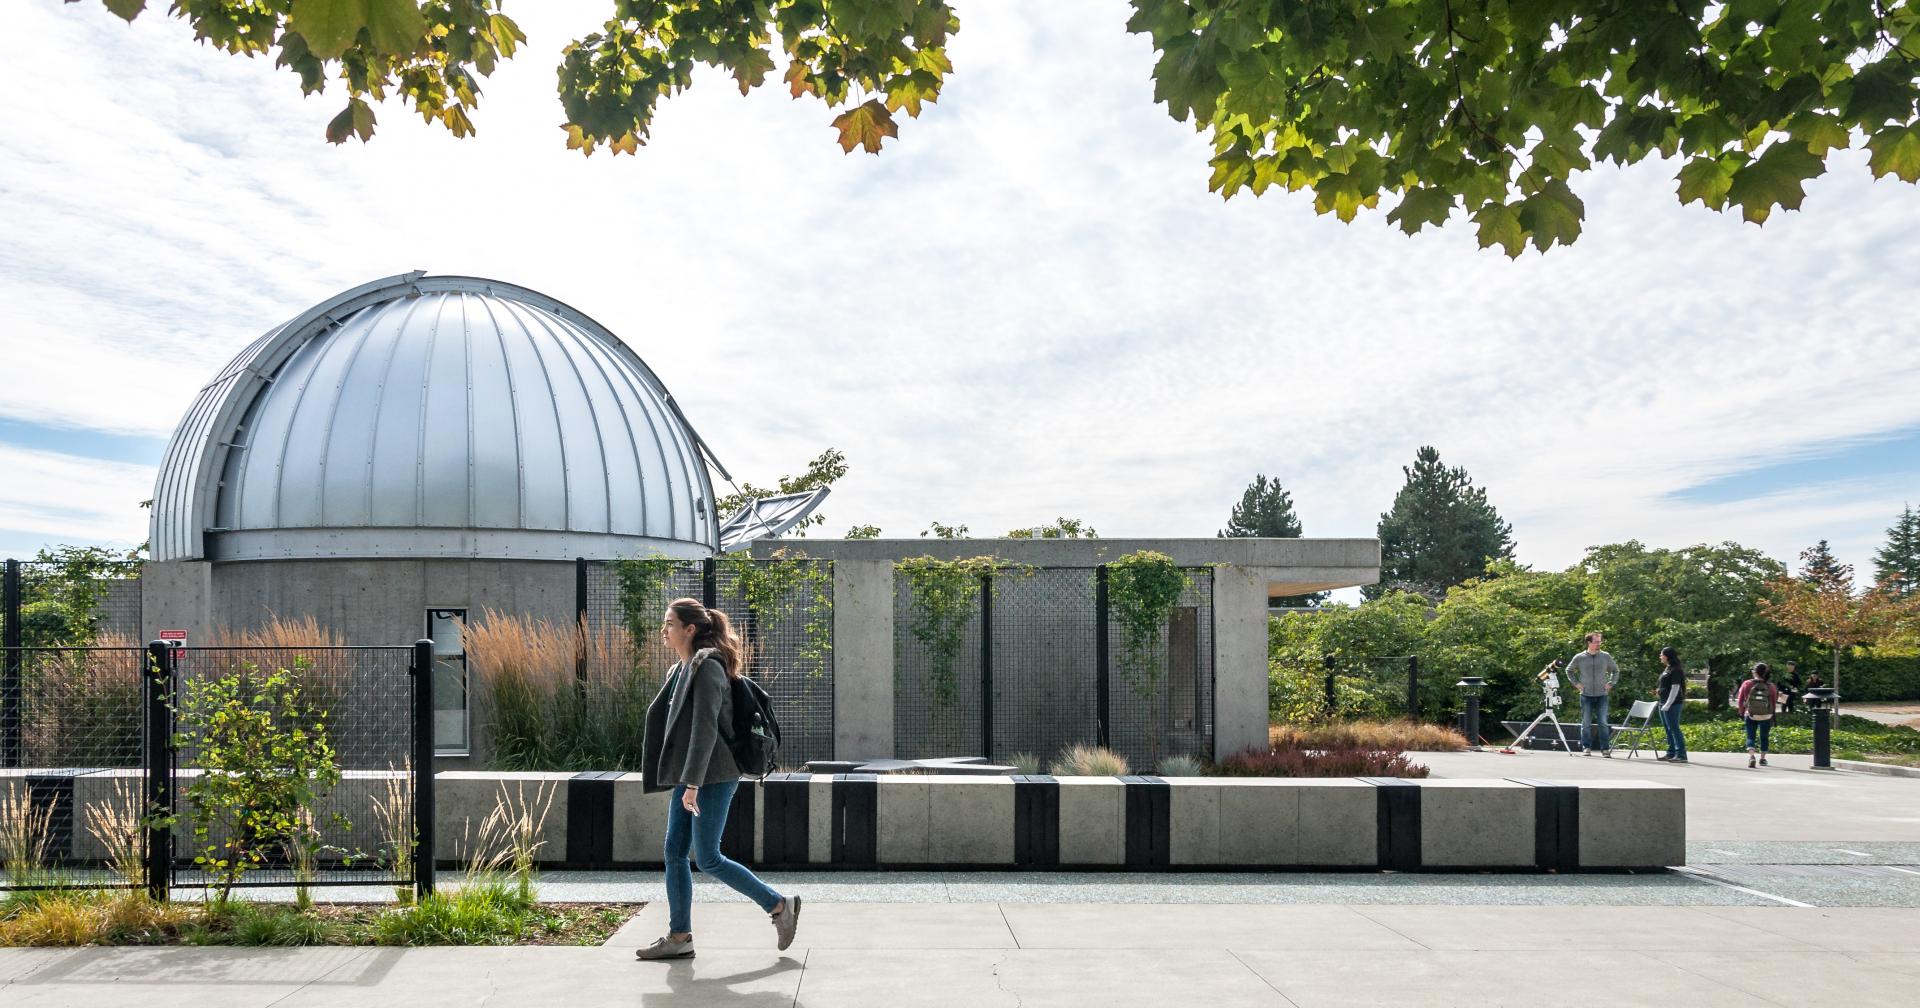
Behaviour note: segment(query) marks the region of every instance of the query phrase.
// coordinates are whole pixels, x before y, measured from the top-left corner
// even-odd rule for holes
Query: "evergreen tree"
[[[1236,537],[1297,538],[1303,534],[1303,526],[1294,510],[1290,494],[1278,482],[1258,473],[1253,483],[1245,490],[1239,503],[1233,506],[1227,527],[1218,532],[1217,537]],[[1302,607],[1319,605],[1328,597],[1326,591],[1270,599],[1270,605],[1281,607]]]
[[[1920,592],[1920,513],[1907,506],[1891,528],[1887,529],[1887,542],[1875,555],[1874,561],[1877,579],[1891,586],[1894,591],[1902,597],[1910,597]]]
[[[1396,496],[1390,511],[1382,514],[1378,530],[1382,548],[1381,582],[1362,589],[1369,600],[1396,589],[1418,592],[1437,602],[1447,589],[1483,573],[1489,560],[1514,558],[1511,528],[1490,504],[1485,489],[1476,487],[1463,467],[1444,467],[1435,447],[1421,446],[1412,467],[1402,467],[1407,480]]]
[[[1853,577],[1852,568],[1839,562],[1832,553],[1827,540],[1823,539],[1800,554],[1803,564],[1801,579],[1813,585],[1830,585],[1843,582],[1851,586]]]
[[[1255,480],[1245,491],[1239,503],[1232,508],[1228,526],[1218,533],[1218,537],[1252,537],[1293,538],[1302,536],[1303,528],[1294,510],[1290,494],[1275,480],[1269,480],[1262,474],[1257,474]]]

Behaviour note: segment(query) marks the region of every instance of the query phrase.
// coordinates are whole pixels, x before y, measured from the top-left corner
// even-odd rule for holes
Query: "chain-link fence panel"
[[[412,647],[230,648],[181,648],[175,651],[176,747],[173,767],[175,885],[221,887],[233,876],[241,886],[313,884],[403,884],[412,877],[414,712]],[[221,868],[222,862],[248,864],[243,873]]]
[[[1186,569],[1188,584],[1175,604],[1161,639],[1138,654],[1128,652],[1125,630],[1119,619],[1109,619],[1108,644],[1110,658],[1109,715],[1110,749],[1127,759],[1134,773],[1153,773],[1168,756],[1183,756],[1205,761],[1213,757],[1214,713],[1213,568]]]
[[[142,738],[144,648],[8,648],[0,657],[6,672],[0,691],[0,888],[34,888],[50,886],[137,886],[141,883],[142,826]]]
[[[18,610],[9,604],[0,613],[0,628],[17,622],[20,636],[17,647],[136,647],[142,645],[142,605],[139,563],[98,561],[72,564],[23,560],[17,564],[19,581]]]

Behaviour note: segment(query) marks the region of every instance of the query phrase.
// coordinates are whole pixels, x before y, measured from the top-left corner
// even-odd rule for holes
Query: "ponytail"
[[[717,609],[706,608],[698,599],[682,598],[672,602],[669,607],[680,621],[695,628],[693,649],[712,649],[730,679],[737,680],[743,676],[747,662],[746,648],[743,641],[734,631],[725,613]]]

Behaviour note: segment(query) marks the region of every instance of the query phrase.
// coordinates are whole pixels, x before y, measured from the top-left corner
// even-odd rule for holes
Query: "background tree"
[[[1834,560],[1823,542],[1802,552],[1803,570],[1799,578],[1779,577],[1769,582],[1767,596],[1761,600],[1762,611],[1770,620],[1791,631],[1809,637],[1831,650],[1834,670],[1827,684],[1839,690],[1842,651],[1858,646],[1873,646],[1893,641],[1904,623],[1920,611],[1920,599],[1903,597],[1890,585],[1883,583],[1856,595],[1852,567]]]
[[[779,494],[795,494],[831,486],[846,475],[848,469],[844,454],[836,449],[829,448],[810,462],[800,474],[778,478],[776,488],[769,490],[746,482],[734,493],[720,497],[716,504],[716,510],[722,520],[754,499]],[[822,512],[817,511],[796,524],[786,535],[804,537],[808,528],[824,524],[826,518]]]
[[[1876,552],[1874,560],[1877,582],[1886,585],[1902,597],[1911,597],[1920,591],[1920,513],[1907,505],[1893,526],[1887,530],[1887,542]]]
[[[1912,0],[1678,0],[1531,0],[1527,3],[1473,4],[1451,0],[1301,0],[1239,4],[1217,0],[1132,0],[1131,31],[1149,36],[1157,52],[1154,100],[1210,138],[1212,192],[1312,191],[1315,210],[1347,220],[1394,197],[1387,220],[1410,234],[1464,215],[1477,227],[1479,243],[1517,257],[1529,243],[1542,251],[1578,238],[1586,210],[1572,183],[1597,160],[1631,165],[1654,155],[1676,165],[1677,198],[1763,223],[1776,207],[1796,210],[1830,154],[1864,140],[1870,174],[1920,182],[1920,14]],[[615,0],[604,28],[566,46],[557,78],[569,148],[634,153],[646,140],[659,99],[688,89],[697,65],[725,70],[745,95],[778,70],[792,97],[811,95],[842,111],[833,121],[842,149],[873,151],[938,95],[951,68],[945,45],[960,23],[944,0]],[[336,78],[350,97],[326,131],[335,143],[375,132],[374,101],[393,95],[461,137],[472,133],[479,81],[525,40],[496,0],[176,0],[169,12],[191,23],[198,39],[233,54],[276,56],[311,95]],[[132,21],[146,0],[101,0],[112,13]]]
[[[1010,530],[1007,534],[1008,538],[1031,539],[1075,539],[1084,538],[1091,539],[1099,537],[1097,531],[1082,520],[1064,517],[1059,517],[1051,524]]]
[[[1724,708],[1731,689],[1744,675],[1744,664],[1793,648],[1761,615],[1761,603],[1771,581],[1785,575],[1785,567],[1766,555],[1731,542],[1673,550],[1647,548],[1637,541],[1591,548],[1575,570],[1580,577],[1586,610],[1575,635],[1565,643],[1567,655],[1579,646],[1579,634],[1593,629],[1606,634],[1606,646],[1623,669],[1622,698],[1647,699],[1659,675],[1658,650],[1673,645],[1690,667],[1708,669],[1707,698],[1710,709]]]
[[[1303,526],[1294,509],[1290,493],[1281,487],[1277,479],[1269,480],[1262,474],[1257,474],[1255,479],[1243,493],[1241,500],[1232,508],[1227,526],[1218,532],[1217,537],[1297,538],[1303,534]],[[1302,595],[1274,598],[1269,605],[1286,608],[1307,607],[1323,604],[1330,593],[1317,592]]]
[[[880,537],[881,531],[879,526],[870,525],[856,525],[849,528],[844,537],[849,540],[861,540],[876,539]]]
[[[1362,589],[1369,600],[1395,588],[1417,592],[1437,601],[1446,590],[1484,572],[1490,560],[1513,559],[1511,528],[1489,503],[1485,489],[1476,487],[1463,467],[1444,467],[1435,448],[1422,446],[1412,467],[1402,467],[1407,481],[1396,495],[1391,511],[1382,514],[1378,529],[1382,552],[1381,582]]]

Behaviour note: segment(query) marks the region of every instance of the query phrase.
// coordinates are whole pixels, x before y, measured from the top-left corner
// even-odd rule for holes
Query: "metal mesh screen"
[[[1118,620],[1110,621],[1108,643],[1111,660],[1109,696],[1110,748],[1127,759],[1135,773],[1152,773],[1167,756],[1186,756],[1206,760],[1213,756],[1214,714],[1213,569],[1194,568],[1186,570],[1190,583],[1175,606],[1158,650],[1131,661],[1125,651],[1125,633]]]
[[[136,647],[143,644],[140,564],[128,562],[92,562],[77,570],[53,562],[23,561],[19,563],[20,579],[20,611],[0,613],[0,626],[18,620],[22,647]]]
[[[195,857],[235,835],[222,820],[214,820],[205,839],[194,836],[195,790],[206,770],[202,742],[207,722],[193,715],[196,699],[222,680],[238,683],[244,709],[261,712],[271,709],[252,702],[267,678],[282,670],[299,689],[295,722],[276,725],[326,735],[342,778],[299,816],[294,834],[265,844],[266,863],[243,877],[244,885],[287,885],[303,880],[321,884],[402,882],[411,878],[406,839],[412,837],[410,757],[413,750],[411,647],[317,647],[309,648],[193,648],[177,651],[177,703],[181,711],[176,728],[183,741],[175,753],[175,802],[183,817],[175,832],[176,886],[211,885],[210,877],[195,869]]]
[[[736,562],[730,559],[713,564],[716,607],[725,612],[751,648],[750,674],[767,690],[782,728],[781,765],[794,768],[834,755],[832,612],[832,575],[830,561],[784,561],[786,571],[804,571],[759,607],[750,606]],[[668,603],[678,597],[703,598],[705,564],[697,560],[623,569],[619,562],[588,561],[581,570],[579,607],[589,640],[586,675],[589,690],[611,688],[626,675],[644,677],[650,686],[646,695],[649,700],[675,658],[658,644],[658,622]],[[755,559],[754,570],[764,575],[772,564]],[[584,767],[553,767],[557,769],[603,769]],[[631,769],[639,769],[636,752]]]
[[[7,715],[0,732],[0,818],[0,888],[76,884],[102,886],[135,884],[135,880],[106,869],[109,859],[135,871],[141,849],[142,675],[147,655],[141,648],[32,648],[5,653],[10,673],[3,700]]]
[[[895,758],[906,759],[984,755],[981,694],[981,615],[977,607],[960,632],[960,647],[949,663],[935,657],[922,633],[917,633],[911,584],[905,577],[894,577],[894,667],[895,683],[894,716]],[[855,759],[873,754],[851,753],[842,756]]]
[[[1067,746],[1079,743],[1091,745],[1098,741],[1095,568],[1040,568],[1027,575],[1009,574],[996,578],[993,648],[993,735],[990,754],[996,761],[1011,762],[1017,754],[1034,757],[1044,771]]]

